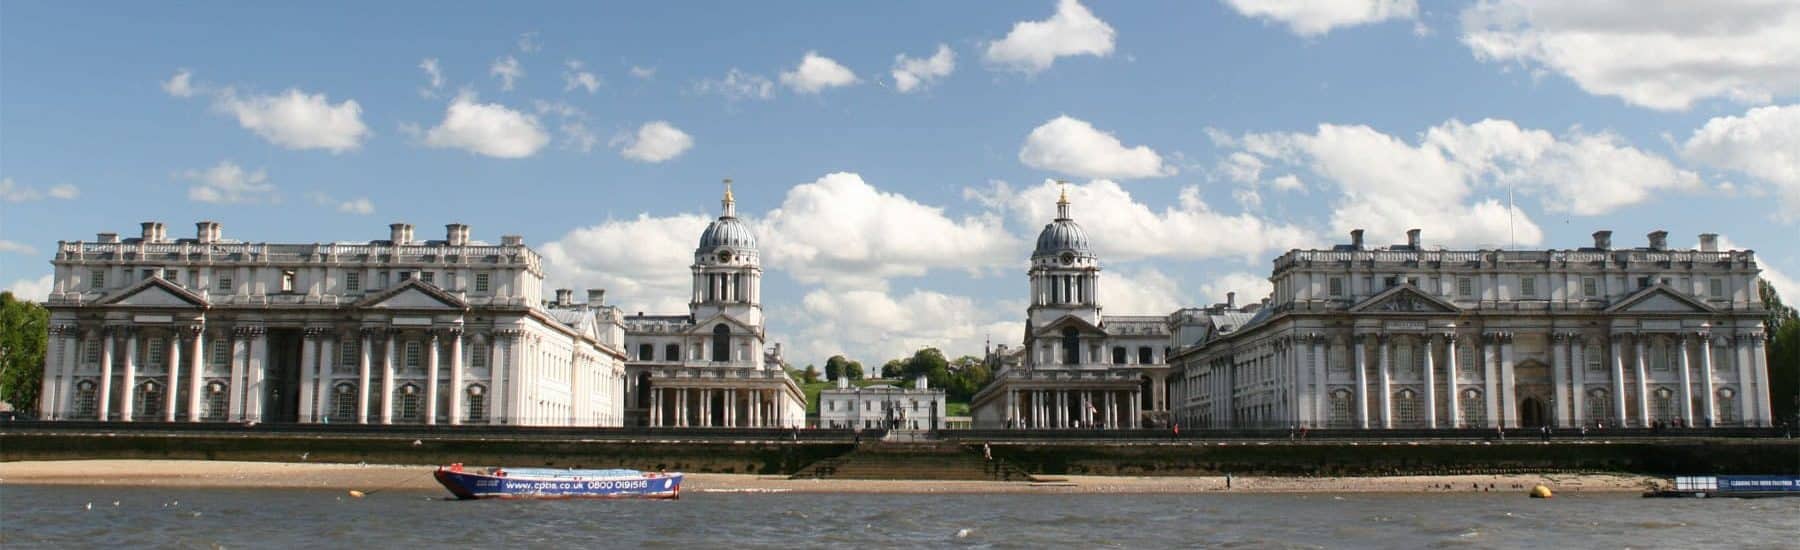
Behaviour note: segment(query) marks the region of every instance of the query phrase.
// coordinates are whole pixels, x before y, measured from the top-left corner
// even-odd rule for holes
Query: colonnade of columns
[[[791,400],[783,399],[782,389],[748,389],[697,387],[653,387],[648,389],[650,397],[649,422],[650,427],[783,427],[797,425],[805,422],[788,405]]]
[[[1024,429],[1054,429],[1087,428],[1110,429],[1143,427],[1142,388],[1129,390],[1083,389],[1011,389],[1005,395],[1009,427]]]

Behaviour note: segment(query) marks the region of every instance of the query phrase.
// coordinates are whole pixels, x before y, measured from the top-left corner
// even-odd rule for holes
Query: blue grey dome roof
[[[699,248],[703,250],[709,250],[723,247],[737,249],[754,249],[758,246],[755,237],[745,224],[733,216],[727,215],[719,218],[711,222],[700,237]]]
[[[1088,238],[1082,227],[1071,219],[1060,218],[1045,226],[1038,237],[1033,256],[1055,255],[1065,251],[1075,252],[1080,255],[1090,255],[1090,250]]]

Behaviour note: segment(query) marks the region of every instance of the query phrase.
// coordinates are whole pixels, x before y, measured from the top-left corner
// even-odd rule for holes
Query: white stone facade
[[[630,425],[660,427],[804,427],[806,399],[798,384],[786,374],[778,346],[766,351],[761,296],[762,271],[756,239],[746,224],[735,217],[735,201],[727,187],[722,213],[702,234],[690,269],[694,277],[687,315],[633,315],[625,318],[629,381],[627,411]]]
[[[851,387],[848,378],[840,377],[836,388],[821,390],[818,427],[828,429],[868,429],[939,430],[947,428],[947,401],[945,391],[927,387],[924,377],[917,378],[913,387],[883,385]]]
[[[55,286],[47,302],[51,328],[40,410],[45,418],[130,421],[351,423],[356,424],[496,424],[556,426],[622,426],[625,382],[622,315],[598,303],[572,304],[564,290],[555,303],[540,304],[543,276],[539,255],[512,235],[497,245],[471,241],[469,226],[450,223],[444,240],[416,241],[408,224],[392,224],[388,240],[334,243],[267,243],[226,240],[218,223],[200,221],[195,239],[169,239],[161,222],[146,222],[138,239],[102,233],[95,242],[60,242],[53,262]]]
[[[1084,231],[1071,217],[1066,195],[1058,201],[1058,217],[1040,232],[1029,273],[1031,294],[1027,314],[1028,320],[1018,362],[1000,361],[993,381],[970,400],[973,422],[976,428],[1073,429],[1121,429],[1159,425],[1167,421],[1166,383],[1170,336],[1163,316],[1103,315],[1099,296],[1101,264],[1090,248]]]
[[[1195,331],[1179,331],[1172,384],[1176,421],[1191,427],[1431,428],[1518,427],[1768,426],[1772,420],[1762,320],[1765,312],[1755,289],[1759,270],[1751,250],[1717,250],[1715,235],[1702,235],[1699,250],[1669,249],[1666,232],[1651,232],[1646,247],[1614,249],[1609,231],[1596,232],[1594,246],[1570,250],[1425,250],[1415,229],[1406,244],[1366,250],[1358,230],[1350,243],[1327,250],[1294,250],[1275,260],[1272,299],[1254,307],[1182,311],[1174,317],[1200,322]]]

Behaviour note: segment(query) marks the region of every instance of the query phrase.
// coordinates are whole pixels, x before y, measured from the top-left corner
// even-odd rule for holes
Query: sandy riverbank
[[[1646,476],[1601,474],[1487,475],[1300,478],[1292,477],[1234,477],[1228,490],[1225,477],[1144,477],[1054,476],[1054,481],[1039,483],[958,481],[790,480],[784,477],[737,474],[689,474],[683,492],[932,493],[1033,493],[1056,494],[1108,493],[1120,494],[1238,492],[1275,493],[1402,493],[1506,491],[1522,492],[1540,482],[1559,492],[1604,492],[1639,491],[1657,479]],[[0,463],[0,484],[53,485],[245,488],[300,488],[356,490],[440,490],[426,466],[159,460],[97,460],[89,461],[32,461]]]

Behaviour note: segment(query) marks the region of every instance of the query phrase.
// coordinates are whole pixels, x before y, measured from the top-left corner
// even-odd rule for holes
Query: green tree
[[[915,379],[919,377],[925,377],[931,387],[942,388],[947,388],[950,377],[948,367],[949,363],[941,351],[933,347],[926,347],[915,352],[913,356],[906,360],[903,370],[902,377],[908,379]]]
[[[17,299],[11,292],[0,292],[0,400],[10,403],[16,410],[36,411],[43,373],[48,337],[48,311],[38,304]]]
[[[853,380],[860,380],[864,378],[864,371],[860,362],[854,361],[849,361],[844,367],[843,375]]]
[[[1776,419],[1790,425],[1800,422],[1800,318],[1794,308],[1785,306],[1775,289],[1766,281],[1759,281],[1759,296],[1768,310],[1765,324],[1767,364],[1769,380],[1770,402]]]
[[[850,361],[842,355],[835,355],[828,358],[825,368],[826,379],[835,381],[839,377],[844,375],[845,370]]]
[[[809,364],[806,368],[803,375],[804,376],[803,381],[809,384],[819,382],[820,371],[813,365]]]
[[[898,378],[902,376],[904,371],[905,363],[905,359],[894,359],[885,363],[880,370],[880,376],[883,378]]]

